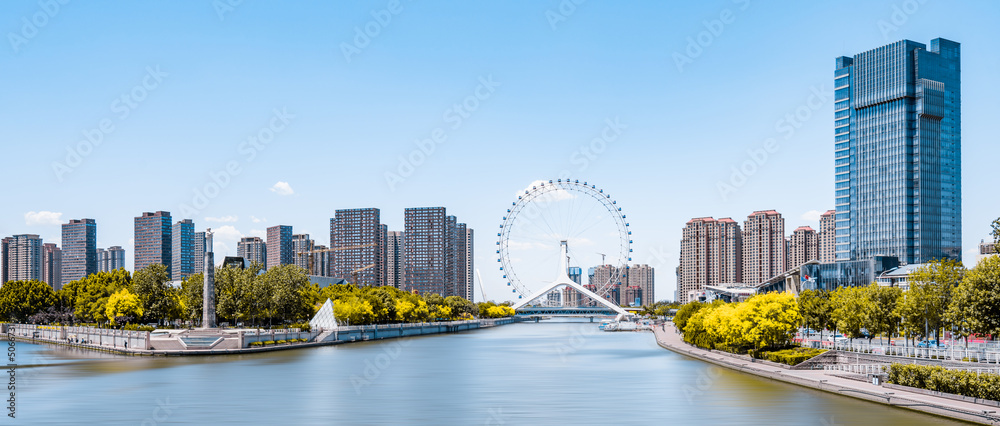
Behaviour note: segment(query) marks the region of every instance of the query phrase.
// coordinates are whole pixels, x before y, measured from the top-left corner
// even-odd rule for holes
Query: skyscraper
[[[62,225],[62,267],[61,276],[63,285],[91,274],[98,272],[97,263],[97,253],[96,238],[97,232],[95,219],[74,219]]]
[[[107,249],[98,249],[98,272],[110,272],[125,267],[125,252],[123,248],[119,246],[113,246]]]
[[[404,290],[418,290],[421,294],[436,293],[446,297],[454,295],[466,297],[468,272],[466,243],[468,236],[468,227],[463,223],[458,223],[454,216],[447,216],[445,207],[424,207],[420,208],[407,208],[404,213]]]
[[[196,272],[194,268],[195,264],[195,259],[194,224],[191,219],[185,219],[174,223],[172,230],[172,257],[171,280],[182,280],[188,276]]]
[[[0,272],[0,284],[10,281],[35,280],[43,280],[43,243],[38,234],[20,234],[0,240],[0,258],[2,258],[2,272]]]
[[[382,229],[380,221],[380,210],[376,208],[336,209],[334,217],[330,221],[330,231],[331,249],[329,263],[331,277],[355,282],[354,275],[357,274],[358,285],[380,286],[385,275],[383,267],[384,250],[382,246]]]
[[[42,250],[42,281],[47,283],[56,290],[61,289],[62,285],[62,280],[61,276],[62,268],[62,251],[55,243],[44,243]]]
[[[466,227],[465,232],[465,277],[465,283],[466,291],[463,297],[470,301],[475,301],[475,275],[474,252],[474,229]]]
[[[278,225],[267,228],[267,258],[266,268],[269,269],[276,266],[294,263],[294,259],[292,237],[292,227],[284,225]]]
[[[691,219],[682,231],[680,270],[678,281],[678,297],[686,303],[689,292],[701,290],[705,285],[713,285],[723,283],[741,283],[743,278],[743,257],[742,234],[740,225],[731,218],[714,219],[710,217]]]
[[[204,269],[204,260],[206,249],[206,232],[194,232],[193,251],[194,262],[193,271],[194,274],[203,273]]]
[[[819,243],[819,261],[823,263],[832,263],[836,261],[836,210],[831,210],[822,214],[820,218],[820,230],[818,235]]]
[[[404,266],[403,256],[404,240],[404,233],[400,231],[388,231],[386,235],[386,280],[385,285],[392,286],[398,288],[403,288]]]
[[[314,254],[308,253],[314,249],[314,242],[310,238],[309,234],[294,234],[292,237],[292,242],[293,264],[307,270],[311,275],[310,266],[310,257],[313,257],[313,264],[315,267],[316,256],[320,253]]]
[[[961,127],[960,44],[938,38],[931,41],[930,48],[921,43],[903,40],[849,57],[837,57],[835,73],[835,138],[836,260],[855,260],[881,256],[896,256],[902,262],[912,264],[944,257],[961,260]]]
[[[259,237],[242,237],[238,244],[237,251],[237,256],[241,257],[246,261],[248,265],[257,262],[263,267],[266,265],[267,257],[267,247],[265,242]]]
[[[628,286],[631,288],[638,288],[640,291],[639,295],[640,297],[639,305],[648,306],[656,302],[654,287],[655,282],[654,277],[654,268],[645,264],[638,264],[631,266],[628,270]],[[634,297],[627,300],[634,303]]]
[[[781,214],[773,210],[767,211],[757,211],[749,215],[744,222],[742,233],[742,272],[744,282],[750,284],[758,284],[786,271],[786,256],[785,224]]]
[[[158,211],[154,212],[145,212],[140,216],[134,218],[134,272],[153,264],[163,264],[167,269],[167,275],[172,276],[172,219],[169,212]]]
[[[811,227],[803,226],[794,230],[789,240],[789,250],[787,256],[788,262],[786,266],[786,270],[797,267],[809,261],[819,259],[819,239],[817,233]]]

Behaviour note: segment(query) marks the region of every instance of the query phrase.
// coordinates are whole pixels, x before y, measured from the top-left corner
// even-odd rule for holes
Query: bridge
[[[530,296],[523,301],[513,306],[515,313],[519,316],[550,316],[573,317],[589,317],[604,316],[621,318],[630,315],[626,310],[578,284],[569,277],[567,259],[568,244],[565,239],[561,243],[561,251],[559,272],[556,279],[550,284]],[[563,286],[572,288],[599,305],[595,307],[548,306],[543,303],[538,303],[537,299],[543,298],[550,292]]]

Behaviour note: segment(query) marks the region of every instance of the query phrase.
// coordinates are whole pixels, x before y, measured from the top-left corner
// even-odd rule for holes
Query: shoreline
[[[657,344],[663,348],[676,353],[736,371],[764,378],[867,401],[966,422],[989,425],[1000,425],[1000,415],[994,414],[997,407],[954,400],[896,388],[888,388],[836,374],[829,374],[822,370],[793,370],[789,368],[781,368],[759,362],[752,362],[733,356],[709,351],[689,345],[683,341],[671,323],[671,328],[655,327],[653,331]]]
[[[164,357],[236,355],[321,347],[360,342],[369,342],[410,337],[457,333],[495,327],[520,322],[515,317],[490,319],[489,321],[479,320],[476,327],[460,327],[446,323],[439,323],[439,325],[417,324],[402,324],[402,326],[411,325],[410,330],[417,329],[417,332],[393,334],[374,328],[368,330],[360,329],[346,329],[342,332],[345,338],[292,344],[287,344],[253,347],[210,349],[212,348],[179,350],[171,349],[164,350],[150,349],[128,349],[113,346],[67,342],[63,341],[12,335],[7,337],[19,342],[43,345],[49,345],[126,356],[160,356]]]

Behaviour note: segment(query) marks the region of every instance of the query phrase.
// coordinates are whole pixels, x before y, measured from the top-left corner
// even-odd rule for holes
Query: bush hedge
[[[770,361],[789,365],[793,366],[826,352],[827,351],[823,349],[807,348],[801,347],[799,348],[787,349],[778,351],[762,353],[762,358],[766,359]]]
[[[248,345],[251,347],[256,347],[263,346],[263,343],[259,341],[254,341],[256,342],[252,342]]]
[[[896,363],[891,365],[888,376],[889,383],[940,392],[991,400],[1000,401],[1000,375],[957,370],[948,370],[939,366],[928,366]]]

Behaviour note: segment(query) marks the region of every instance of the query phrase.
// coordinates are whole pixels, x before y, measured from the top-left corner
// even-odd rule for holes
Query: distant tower
[[[206,230],[204,264],[203,310],[202,328],[216,328],[215,302],[214,287],[214,264],[213,241],[212,232],[210,228]]]

